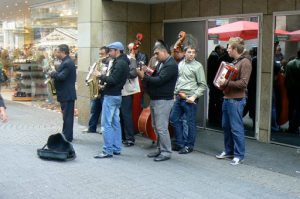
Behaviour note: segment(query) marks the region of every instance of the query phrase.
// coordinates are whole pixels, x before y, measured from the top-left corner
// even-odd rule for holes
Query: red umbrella
[[[276,29],[275,32],[276,35],[288,35],[291,33],[285,30],[280,29]]]
[[[257,38],[258,34],[258,24],[257,22],[243,21],[239,21],[235,22],[223,25],[218,27],[208,29],[208,35],[212,36],[216,35],[217,36],[219,40],[226,41],[227,41],[231,38],[229,37],[240,37],[246,40],[253,39]]]
[[[300,30],[295,30],[297,31],[290,32],[289,36],[290,34],[290,40],[288,41],[300,41]]]

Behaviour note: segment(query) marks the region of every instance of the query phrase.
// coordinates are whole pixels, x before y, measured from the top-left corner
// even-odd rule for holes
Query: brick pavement
[[[178,198],[196,199],[203,198],[300,198],[300,178],[291,176],[245,164],[237,166],[231,166],[227,160],[216,160],[212,155],[197,151],[187,155],[179,155],[175,153],[170,161],[157,163],[146,157],[146,153],[155,149],[149,140],[138,135],[135,147],[124,148],[121,156],[103,160],[94,159],[93,155],[100,150],[102,143],[102,137],[98,134],[81,134],[80,130],[84,128],[76,123],[74,146],[78,157],[73,161],[63,162],[41,161],[36,154],[36,149],[42,147],[49,135],[58,131],[62,125],[61,114],[13,102],[7,102],[10,121],[6,124],[0,124],[0,199],[38,199],[42,198],[57,199],[63,198],[86,199],[105,198],[103,199],[128,198],[142,199],[155,198],[169,199]]]

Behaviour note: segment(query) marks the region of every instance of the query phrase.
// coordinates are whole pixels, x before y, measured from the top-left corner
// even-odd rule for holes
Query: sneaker
[[[106,152],[103,152],[99,154],[94,156],[94,158],[98,159],[111,158],[113,157],[113,155],[105,153]]]
[[[227,154],[223,151],[221,154],[217,155],[216,156],[217,159],[223,159],[228,158],[232,158],[235,156],[228,154]]]
[[[242,160],[238,158],[233,158],[233,160],[229,163],[232,165],[237,165],[242,163]]]
[[[193,150],[193,148],[189,147],[185,146],[187,147],[182,148],[179,152],[179,154],[187,154],[192,152]]]

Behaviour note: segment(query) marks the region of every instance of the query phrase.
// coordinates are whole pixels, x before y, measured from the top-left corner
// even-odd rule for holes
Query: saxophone
[[[54,60],[51,60],[48,67],[45,72],[46,72],[46,79],[44,83],[46,86],[47,84],[48,89],[53,96],[55,96],[57,94],[56,91],[54,84],[54,80],[48,75],[49,72],[54,71],[55,71]]]
[[[103,70],[104,65],[102,62],[103,58],[102,60],[101,58],[91,66],[89,71],[85,80],[86,84],[89,88],[90,99],[93,100],[101,96],[100,91],[104,89],[102,84],[101,83],[99,77],[94,73],[97,71],[101,73]]]

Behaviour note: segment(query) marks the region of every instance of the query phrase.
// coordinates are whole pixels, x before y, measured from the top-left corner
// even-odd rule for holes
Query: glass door
[[[184,31],[186,33],[186,37],[183,43],[183,45],[185,45],[192,44],[196,46],[197,50],[197,55],[196,60],[200,62],[203,66],[205,69],[206,59],[206,20],[199,20],[197,21],[176,21],[164,22],[164,39],[166,43],[169,47],[173,46],[174,44],[178,39],[178,35],[180,31]],[[204,114],[206,111],[206,95],[207,97],[206,93],[204,96],[200,97],[198,104],[197,121],[197,125],[200,127],[205,127],[205,119]],[[180,57],[179,56],[178,61],[180,61]]]
[[[299,82],[300,76],[300,71],[299,67],[300,63],[300,12],[290,12],[286,13],[276,13],[274,16],[274,27],[273,32],[274,36],[273,55],[273,81],[272,94],[271,125],[271,141],[295,146],[300,146],[300,135],[299,131],[300,119],[300,108],[299,104],[300,98],[300,86]]]

